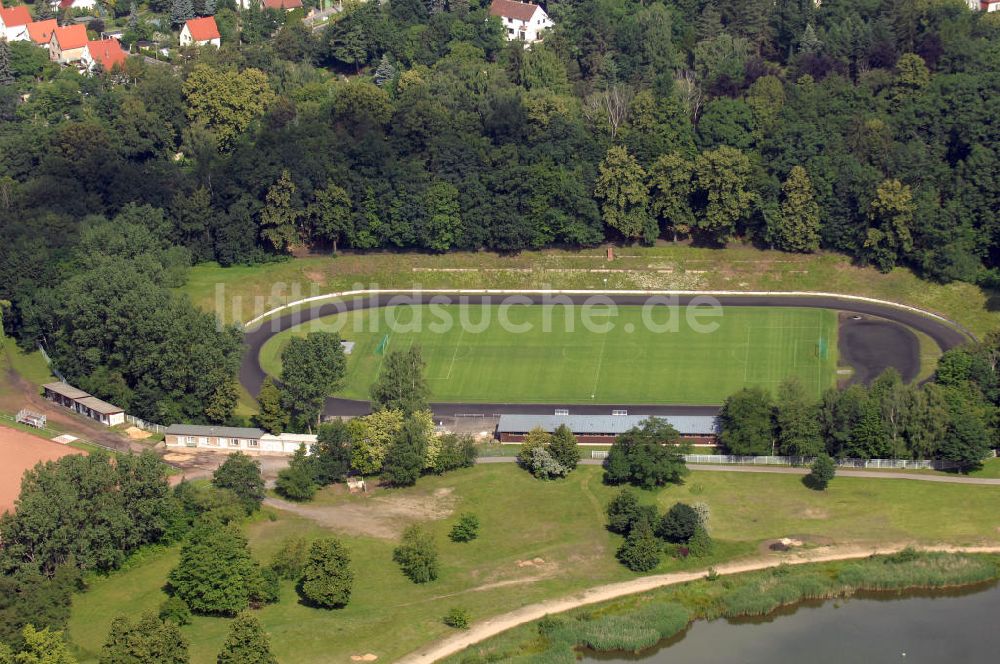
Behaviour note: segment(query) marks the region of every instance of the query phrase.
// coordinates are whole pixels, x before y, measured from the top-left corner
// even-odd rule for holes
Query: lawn
[[[419,345],[427,365],[426,375],[435,401],[567,403],[719,403],[742,386],[763,386],[772,389],[790,375],[796,375],[814,397],[835,384],[837,313],[820,309],[726,307],[718,317],[703,317],[700,322],[715,325],[710,333],[688,323],[682,310],[676,313],[677,329],[666,330],[667,310],[652,314],[638,306],[619,306],[607,317],[581,307],[527,305],[508,308],[501,306],[430,306],[396,307],[344,313],[310,322],[276,335],[261,348],[262,367],[270,374],[280,376],[280,354],[292,336],[316,330],[335,331],[356,344],[348,358],[347,378],[341,396],[366,398],[387,351]],[[611,326],[608,332],[593,331],[604,325]]]
[[[827,253],[809,255],[760,250],[743,245],[720,250],[677,245],[654,246],[618,248],[614,262],[608,262],[603,249],[535,251],[511,255],[460,252],[437,256],[412,253],[343,254],[337,257],[317,256],[257,266],[221,268],[211,263],[194,266],[184,290],[200,308],[218,313],[226,322],[242,322],[283,303],[314,295],[360,288],[519,288],[797,290],[834,292],[870,296],[916,306],[954,318],[979,335],[1000,326],[995,293],[967,283],[940,284],[922,280],[906,268],[896,268],[887,274],[853,265],[846,256]]]
[[[394,541],[358,535],[342,536],[354,559],[355,583],[351,603],[344,610],[322,611],[298,604],[291,583],[284,584],[281,602],[257,612],[272,638],[276,655],[283,664],[347,661],[350,655],[372,652],[382,661],[393,661],[417,647],[449,632],[440,619],[453,606],[468,608],[474,621],[585,587],[632,577],[612,556],[621,539],[603,529],[603,507],[616,490],[601,485],[599,467],[581,467],[565,481],[539,482],[511,464],[482,465],[440,477],[423,477],[416,488],[353,497],[325,489],[314,504],[333,511],[339,506],[376,505],[391,499],[393,505],[437,505],[441,511],[428,523],[440,546],[442,566],[440,579],[422,586],[407,582],[390,559]],[[898,481],[837,478],[826,492],[809,491],[796,476],[694,472],[685,485],[641,494],[641,498],[664,509],[677,501],[710,505],[712,533],[719,543],[717,556],[712,560],[665,561],[656,572],[708,565],[754,552],[763,539],[797,535],[827,538],[834,543],[877,543],[900,542],[972,544],[998,541],[1000,488]],[[112,617],[118,614],[134,615],[157,607],[164,597],[160,588],[177,558],[177,547],[149,554],[125,571],[92,580],[89,592],[75,598],[69,631],[83,662],[95,662]],[[246,526],[255,556],[266,562],[288,535],[314,537],[326,531],[315,522],[279,510],[274,521],[261,516]],[[212,662],[230,621],[220,618],[197,618],[185,631],[195,664]],[[445,537],[458,512],[474,511],[482,521],[481,539],[468,544],[453,544]],[[518,562],[542,557],[544,564],[519,567]]]

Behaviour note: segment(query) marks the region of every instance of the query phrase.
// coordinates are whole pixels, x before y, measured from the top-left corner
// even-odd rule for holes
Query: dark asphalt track
[[[723,306],[804,307],[831,309],[862,316],[860,320],[849,319],[842,322],[839,347],[840,355],[856,369],[853,380],[868,381],[889,366],[895,366],[909,381],[919,373],[919,343],[915,335],[903,326],[913,327],[933,339],[943,351],[969,341],[969,337],[948,323],[922,314],[891,306],[825,295],[720,295],[711,297]],[[296,325],[333,314],[400,303],[396,294],[373,294],[365,297],[326,303],[270,319],[247,331],[245,340],[248,346],[240,370],[240,381],[252,395],[256,395],[266,375],[259,363],[260,349],[271,336]],[[568,408],[575,414],[609,414],[612,409],[624,409],[631,413],[653,415],[716,414],[719,406],[604,404],[431,403],[435,417],[449,417],[458,414],[483,414],[518,413],[547,414],[558,408]],[[411,304],[465,304],[480,305],[499,304],[511,296],[503,294],[481,295],[445,295],[438,293],[415,294],[407,293],[405,302]],[[367,414],[370,410],[369,402],[330,397],[323,411],[326,416],[350,416]],[[651,300],[649,295],[600,295],[619,305],[642,305]],[[517,295],[521,304],[551,302],[554,295]],[[558,302],[581,304],[600,294],[588,295],[560,295]],[[704,301],[705,295],[686,295],[675,298],[674,303],[683,306],[695,300]],[[870,320],[869,315],[882,320]]]

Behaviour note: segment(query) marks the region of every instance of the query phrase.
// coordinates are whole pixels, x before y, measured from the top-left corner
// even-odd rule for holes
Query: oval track
[[[682,306],[709,296],[723,306],[794,307],[825,308],[863,316],[872,316],[916,329],[929,337],[944,351],[969,341],[968,336],[943,320],[892,305],[827,295],[705,295],[688,294],[677,296],[673,301]],[[279,332],[312,320],[335,314],[401,303],[399,293],[373,293],[363,297],[328,302],[268,319],[246,333],[247,349],[240,368],[240,382],[253,395],[257,394],[266,375],[259,362],[260,351],[265,342]],[[507,413],[549,414],[556,408],[570,408],[574,414],[607,414],[612,409],[624,409],[652,415],[716,414],[718,405],[695,406],[687,405],[460,403],[431,403],[435,417],[448,417],[464,413],[490,414]],[[519,304],[551,302],[582,304],[599,295],[619,305],[644,305],[653,295],[628,295],[596,292],[588,294],[555,295],[517,293]],[[505,294],[474,294],[406,293],[404,304],[446,304],[497,305],[510,296]],[[351,416],[368,414],[370,407],[367,401],[331,397],[327,399],[323,414],[330,416]],[[864,362],[855,374],[867,379],[886,366],[876,344],[852,355],[855,362]],[[918,355],[916,336],[901,327],[907,334],[894,336],[894,346],[884,350],[912,357]],[[841,354],[851,360],[852,348],[841,343]],[[903,367],[901,373],[910,379],[916,374],[911,368]],[[853,333],[856,345],[863,343],[867,335],[858,336],[856,329]],[[904,352],[897,347],[898,343],[908,343],[912,346]]]

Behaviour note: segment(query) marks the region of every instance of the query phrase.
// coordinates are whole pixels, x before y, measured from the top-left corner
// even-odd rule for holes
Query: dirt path
[[[836,477],[849,477],[856,478],[909,480],[944,483],[980,485],[1000,485],[1000,478],[984,478],[955,475],[934,475],[891,471],[859,470],[837,469]],[[696,464],[690,464],[689,468],[693,471],[757,473],[787,474],[804,476],[811,471],[807,468],[780,466],[771,466]],[[516,463],[516,457],[497,456],[499,457],[479,457],[476,463]],[[596,459],[581,459],[580,465],[602,465],[604,461]]]
[[[671,573],[644,577],[622,582],[598,586],[564,597],[529,605],[473,624],[471,629],[429,645],[398,660],[400,664],[430,664],[461,651],[470,646],[515,627],[541,618],[548,614],[554,614],[632,594],[644,592],[663,587],[680,584],[703,578],[708,573],[708,569],[695,571]],[[731,575],[774,567],[780,564],[802,564],[855,559],[898,552],[906,546],[901,544],[873,548],[854,546],[827,547],[788,554],[776,554],[735,561],[714,567],[720,575]],[[956,553],[1000,553],[1000,546],[964,547],[943,546],[939,547],[919,547],[926,551],[940,551]]]

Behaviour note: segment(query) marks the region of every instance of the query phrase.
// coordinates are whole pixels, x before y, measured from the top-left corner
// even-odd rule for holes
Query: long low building
[[[73,411],[109,426],[123,425],[125,421],[125,413],[123,409],[93,396],[86,392],[64,382],[56,382],[43,385],[44,395],[46,399],[63,406]]]
[[[197,448],[221,452],[232,452],[241,451],[248,454],[260,454],[291,455],[304,443],[308,449],[318,438],[312,434],[298,434],[290,433],[270,434],[258,428],[248,427],[231,427],[206,425],[173,424],[165,430],[165,445],[172,448]]]
[[[497,438],[503,443],[520,443],[529,432],[537,428],[550,433],[562,425],[566,426],[577,436],[578,442],[585,444],[610,444],[615,437],[637,426],[654,416],[621,414],[601,415],[576,415],[564,414],[542,415],[520,414],[501,414],[496,431]],[[714,444],[718,431],[717,417],[710,415],[671,415],[654,417],[668,421],[683,437],[693,443]]]

